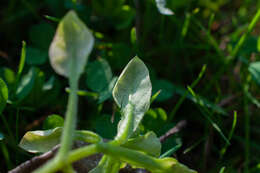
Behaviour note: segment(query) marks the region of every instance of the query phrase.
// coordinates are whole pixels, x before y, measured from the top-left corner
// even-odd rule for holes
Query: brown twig
[[[182,128],[186,126],[187,122],[186,124],[186,120],[183,120],[179,122],[178,121],[177,125],[172,128],[167,132],[166,132],[164,135],[160,136],[160,142],[163,143],[166,139],[170,137],[181,130]]]

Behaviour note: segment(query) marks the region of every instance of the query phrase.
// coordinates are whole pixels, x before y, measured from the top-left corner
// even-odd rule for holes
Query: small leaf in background
[[[161,90],[160,94],[158,96],[155,101],[161,102],[159,101],[165,101],[169,99],[173,96],[174,92],[174,87],[172,83],[166,80],[156,80],[154,81],[153,82],[153,93],[158,92],[156,91]]]
[[[260,35],[257,40],[257,49],[259,53],[260,51]]]
[[[23,76],[20,82],[16,92],[16,97],[17,95],[18,100],[22,100],[24,98],[32,91],[36,78],[37,72],[36,73],[36,68],[32,67],[27,74]]]
[[[16,80],[15,74],[13,70],[9,68],[3,67],[4,68],[0,68],[0,77],[5,81],[8,86],[11,85],[13,85],[15,82],[15,78]]]
[[[135,138],[131,139],[131,138],[124,144],[122,146],[132,149],[137,150],[144,152],[149,155],[156,157],[159,157],[161,152],[161,144],[159,139],[154,132],[150,131],[143,136],[139,136]]]
[[[124,5],[117,16],[116,17],[115,19],[116,23],[115,27],[119,30],[127,28],[132,22],[135,16],[135,10],[130,7],[131,6],[125,5]]]
[[[49,51],[50,61],[53,68],[57,73],[63,76],[68,77],[72,70],[76,70],[75,73],[75,77],[79,77],[79,76],[83,71],[85,67],[88,57],[93,47],[94,43],[94,38],[90,31],[82,21],[78,18],[77,14],[73,11],[69,11],[59,24],[54,38],[51,44]]]
[[[8,89],[4,81],[0,78],[0,115],[4,109],[5,108],[8,97]]]
[[[174,13],[172,10],[166,7],[167,5],[167,4],[166,0],[154,0],[156,1],[156,5],[160,13],[164,15],[173,15]]]
[[[108,99],[112,96],[112,91],[115,85],[118,78],[119,77],[114,77],[110,82],[109,84],[104,91],[103,91],[99,94],[98,103],[101,103],[107,100]]]
[[[137,40],[136,29],[134,26],[131,30],[130,35],[130,39],[132,44],[135,45]]]
[[[163,127],[167,121],[167,114],[164,109],[160,108],[156,108],[154,109],[149,109],[146,113],[142,122],[142,123],[147,131],[153,131],[157,132],[162,129],[162,125]],[[157,123],[154,123],[155,122]]]
[[[0,132],[0,141],[4,139],[4,135]]]
[[[46,22],[44,22],[34,25],[30,28],[29,35],[30,40],[34,46],[40,49],[47,50],[48,50],[49,46],[54,35],[55,31],[54,27]]]
[[[96,92],[100,92],[104,90],[110,83],[112,79],[112,72],[110,67],[108,63],[105,59],[101,59],[101,58],[89,64],[86,69],[87,76],[86,77],[86,82],[88,87],[92,90]]]
[[[55,145],[59,144],[60,140],[61,132],[62,134],[62,128],[60,127],[56,127],[58,128],[42,131],[43,130],[35,131],[29,131],[25,134],[20,142],[19,146],[25,150],[32,153],[41,153],[46,152],[52,149]]]
[[[62,117],[59,115],[54,114],[49,116],[44,120],[43,127],[44,130],[53,129],[57,127],[62,127],[64,123],[64,121],[63,117]]]
[[[26,54],[26,64],[31,65],[40,65],[44,64],[47,60],[48,59],[48,55],[47,51],[44,51],[37,48],[31,47],[27,47]]]
[[[254,81],[259,85],[260,85],[260,61],[258,61],[256,62],[250,63],[249,67],[248,69],[251,74]]]
[[[123,114],[123,116],[122,120],[124,120],[125,112],[126,114],[129,108],[129,107],[133,106],[134,125],[133,128],[134,132],[136,130],[144,115],[147,110],[149,109],[151,96],[151,92],[152,88],[148,70],[144,63],[137,57],[135,57],[128,63],[119,77],[117,82],[113,90],[113,97],[118,106],[120,107]],[[119,125],[119,129],[118,134],[122,130]]]

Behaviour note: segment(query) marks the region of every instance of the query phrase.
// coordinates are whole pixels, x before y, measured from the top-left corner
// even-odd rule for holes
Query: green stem
[[[244,108],[245,124],[245,173],[249,173],[250,154],[250,116],[248,103],[248,99],[247,95],[249,88],[250,77],[248,74],[246,81],[246,83],[244,85]]]
[[[168,121],[171,122],[174,117],[181,105],[186,98],[189,93],[189,92],[187,89],[184,94],[182,96],[178,101],[177,103],[169,115]],[[193,88],[197,85],[203,76],[206,70],[206,65],[203,65],[203,66],[196,80],[192,82],[191,86],[189,87]]]
[[[67,108],[66,117],[64,125],[64,127],[61,139],[61,147],[58,154],[59,159],[65,159],[65,158],[72,146],[73,142],[74,131],[76,126],[76,120],[77,110],[78,98],[77,94],[78,86],[78,79],[72,76],[70,76],[70,81],[69,79],[71,89],[70,96],[69,94],[69,99]]]
[[[118,146],[115,146],[108,143],[99,143],[98,145],[97,143],[98,149],[99,151],[103,153],[108,155],[113,156],[113,158],[123,161],[124,161],[130,164],[141,167],[146,168],[150,170],[163,170],[167,169],[166,167],[161,160],[158,159],[142,153],[142,152],[137,151],[133,150]]]
[[[77,116],[76,118],[77,112],[78,98],[77,93],[78,87],[78,83],[79,75],[78,77],[76,70],[76,69],[72,68],[76,66],[73,64],[77,62],[71,61],[71,68],[70,72],[69,81],[71,91],[69,95],[69,97],[66,114],[64,126],[61,138],[61,146],[56,157],[55,158],[51,160],[41,168],[35,171],[35,172],[40,173],[48,173],[55,172],[55,170],[59,170],[64,166],[69,164],[66,161],[70,150],[72,146],[75,133],[76,122]]]

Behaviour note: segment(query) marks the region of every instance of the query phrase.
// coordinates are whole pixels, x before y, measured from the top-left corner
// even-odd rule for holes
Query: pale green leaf
[[[119,137],[121,132],[122,134],[124,130],[123,125],[126,123],[124,123],[128,118],[129,113],[129,109],[133,106],[133,131],[135,131],[143,117],[145,112],[149,109],[150,104],[151,94],[152,88],[148,70],[144,63],[137,57],[135,57],[129,62],[121,74],[113,90],[113,95],[114,99],[117,104],[121,109],[123,117],[119,125],[118,133]],[[131,133],[133,132],[128,132]]]
[[[61,21],[58,26],[55,36],[51,44],[49,51],[50,61],[53,68],[57,73],[66,77],[69,77],[69,74],[75,71],[75,77],[79,77],[79,76],[83,71],[87,61],[89,55],[93,47],[94,43],[94,38],[89,30],[83,22],[82,22],[74,11],[69,11],[66,15]]]
[[[60,127],[56,127],[58,128],[42,131],[29,131],[25,134],[20,142],[19,146],[25,150],[32,153],[45,152],[49,151],[51,148],[60,143],[60,137],[62,132],[62,128]]]
[[[121,146],[128,148],[141,151],[152,156],[158,157],[160,156],[161,148],[161,144],[159,138],[158,139],[155,133],[151,131],[151,132],[146,133],[144,136],[139,136],[135,138],[131,139],[129,139],[126,143]]]
[[[25,150],[32,153],[41,153],[46,152],[53,148],[56,145],[60,143],[60,139],[62,132],[62,127],[55,127],[57,128],[47,130],[29,131],[25,134],[20,142],[19,146]],[[74,138],[76,140],[80,140],[89,143],[96,143],[101,141],[102,139],[100,136],[93,132],[85,130],[76,130]]]
[[[8,97],[8,89],[4,81],[0,78],[0,115],[4,109],[5,108]]]

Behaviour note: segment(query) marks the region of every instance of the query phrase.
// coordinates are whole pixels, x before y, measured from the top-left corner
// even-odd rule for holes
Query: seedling
[[[127,65],[119,77],[113,89],[112,95],[121,113],[121,119],[118,125],[117,134],[113,140],[106,142],[97,134],[93,132],[84,130],[76,130],[77,101],[78,81],[87,61],[89,55],[93,47],[94,39],[90,31],[78,17],[74,11],[70,11],[60,22],[54,39],[51,44],[49,52],[51,65],[57,73],[69,79],[70,90],[65,121],[63,127],[58,127],[50,130],[40,131],[32,131],[25,134],[20,143],[21,147],[30,152],[45,152],[61,142],[60,148],[54,159],[35,171],[37,173],[50,173],[58,171],[69,172],[74,172],[71,164],[76,161],[88,156],[99,153],[103,153],[103,156],[97,167],[90,171],[92,173],[116,173],[127,163],[135,167],[145,168],[153,173],[194,173],[196,172],[183,165],[173,158],[168,157],[164,158],[159,158],[160,154],[161,144],[154,132],[149,132],[143,136],[139,133],[138,128],[145,113],[150,107],[152,88],[148,70],[144,63],[137,57],[134,57]],[[81,140],[92,144],[71,151],[72,145],[74,140]]]

